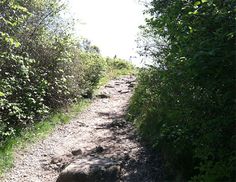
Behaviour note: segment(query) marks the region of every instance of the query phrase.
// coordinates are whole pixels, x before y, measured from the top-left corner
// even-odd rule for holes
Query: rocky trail
[[[135,129],[131,123],[127,122],[124,118],[128,103],[131,96],[133,88],[136,84],[135,77],[129,76],[112,80],[100,90],[93,102],[88,108],[77,116],[69,124],[58,126],[52,134],[45,139],[34,144],[22,151],[16,152],[14,167],[6,173],[4,178],[0,180],[4,182],[97,182],[114,182],[118,181],[133,182],[149,182],[160,181],[162,175],[161,171],[161,167],[157,165],[160,161],[143,145]]]

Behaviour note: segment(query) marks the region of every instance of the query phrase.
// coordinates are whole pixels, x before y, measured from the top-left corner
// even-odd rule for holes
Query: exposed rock
[[[121,80],[117,80],[117,82],[116,80],[114,84],[116,85],[120,85],[124,83],[125,82]]]
[[[131,91],[127,89],[125,90],[121,90],[117,91],[120,92],[122,94],[129,93]]]
[[[114,119],[108,126],[109,129],[110,127],[117,128],[121,128],[125,126],[126,125],[126,121],[123,119]]]
[[[130,88],[132,88],[137,84],[135,83],[131,83],[127,86]]]
[[[55,170],[60,171],[66,167],[68,165],[74,160],[74,156],[71,154],[66,154],[64,155],[52,157],[51,161],[48,167],[46,166],[43,167],[50,168],[51,168]]]
[[[98,153],[102,153],[104,150],[104,148],[100,146],[98,146],[95,148],[95,152]]]
[[[104,88],[114,88],[114,85],[109,84],[104,86],[106,87]]]
[[[51,169],[58,170],[60,167],[56,164],[51,164],[50,167]]]
[[[127,83],[135,82],[136,81],[136,77],[131,77],[127,78],[123,78],[122,80],[123,80]]]
[[[91,157],[91,156],[86,158],[80,159],[72,163],[63,170],[60,174],[56,182],[117,182],[119,181],[120,173],[120,168],[118,164],[111,160],[106,158],[99,158]]]
[[[75,156],[79,155],[83,155],[81,154],[83,153],[81,149],[74,149],[70,152]]]
[[[60,157],[53,157],[50,163],[52,164],[56,164],[62,161],[62,158]]]
[[[97,93],[96,97],[101,98],[110,98],[110,97],[109,93],[105,92],[102,92],[98,94]]]

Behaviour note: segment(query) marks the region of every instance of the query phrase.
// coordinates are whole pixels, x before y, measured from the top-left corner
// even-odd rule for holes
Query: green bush
[[[105,59],[100,55],[98,54],[88,53],[79,51],[75,56],[76,56],[71,65],[73,68],[72,67],[72,72],[74,72],[74,79],[76,84],[74,88],[78,90],[79,89],[80,89],[79,94],[85,97],[91,98],[94,90],[98,84],[100,79],[103,77],[107,67]]]
[[[152,45],[145,45],[145,52],[152,58],[155,64],[148,69],[144,69],[140,74],[139,79],[139,84],[133,97],[129,109],[129,118],[135,121],[144,137],[158,150],[162,153],[169,176],[169,180],[190,181],[234,181],[236,172],[235,169],[235,136],[235,34],[235,5],[234,1],[207,0],[201,1],[196,0],[192,1],[166,1],[158,0],[156,1],[151,1],[149,8],[150,17],[144,30],[144,36],[152,40]]]
[[[1,13],[0,22],[1,27],[0,34],[0,135],[0,145],[9,138],[17,135],[22,129],[30,126],[41,120],[48,115],[48,113],[67,106],[72,103],[79,101],[83,97],[92,97],[93,91],[108,68],[106,59],[99,55],[99,49],[93,45],[91,49],[87,46],[90,51],[81,51],[78,41],[72,34],[68,34],[68,26],[73,24],[61,20],[60,13],[64,8],[65,5],[61,4],[59,0],[46,0],[38,1],[34,0],[20,1],[8,1],[4,0],[0,2],[0,9]]]
[[[112,69],[119,69],[117,70],[122,69],[132,69],[133,67],[133,65],[125,60],[123,60],[118,58],[110,59],[112,58],[107,58],[107,62],[108,66]]]
[[[116,58],[107,58],[106,61],[107,66],[107,70],[106,72],[112,76],[124,75],[135,74],[136,72],[136,68],[129,62],[125,60],[118,58],[114,57]]]

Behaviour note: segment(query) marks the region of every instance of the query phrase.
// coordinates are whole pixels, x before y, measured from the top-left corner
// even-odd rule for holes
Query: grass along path
[[[91,102],[91,100],[85,99],[77,103],[70,106],[67,111],[63,110],[56,112],[58,113],[53,113],[45,120],[35,124],[34,126],[25,129],[20,132],[16,137],[8,139],[1,147],[0,150],[0,176],[2,176],[5,171],[10,168],[13,167],[14,161],[14,153],[17,151],[22,150],[29,145],[40,140],[47,137],[53,130],[56,126],[68,123],[70,120],[81,112],[87,107],[88,107]]]

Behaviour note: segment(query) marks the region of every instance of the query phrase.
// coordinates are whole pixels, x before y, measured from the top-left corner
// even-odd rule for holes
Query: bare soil
[[[131,76],[127,76],[119,79],[111,80],[107,85],[100,89],[100,92],[89,107],[83,112],[73,119],[69,124],[58,126],[52,134],[45,139],[29,146],[25,149],[20,151],[16,151],[14,167],[6,173],[4,178],[0,181],[7,182],[55,182],[60,172],[75,159],[79,160],[89,156],[100,156],[111,159],[119,163],[121,171],[120,181],[135,182],[148,182],[161,181],[162,175],[160,161],[157,156],[147,149],[139,137],[133,125],[125,120],[125,115],[135,82],[135,78]]]

